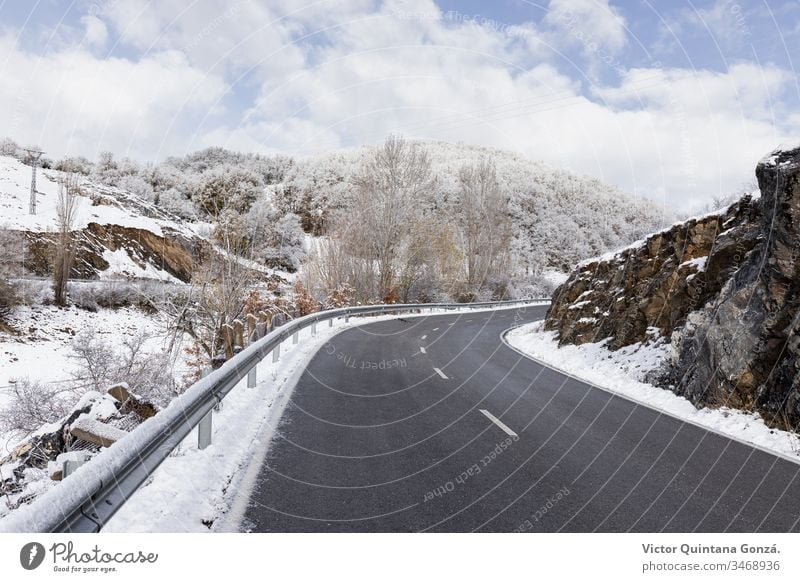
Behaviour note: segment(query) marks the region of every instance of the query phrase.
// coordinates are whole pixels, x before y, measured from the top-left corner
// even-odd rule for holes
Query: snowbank
[[[796,462],[800,462],[800,439],[796,434],[769,428],[758,415],[728,408],[710,409],[697,409],[686,399],[649,383],[645,379],[648,373],[657,369],[670,353],[670,346],[662,341],[631,345],[616,351],[607,350],[604,342],[558,347],[556,332],[543,331],[543,321],[517,327],[506,334],[505,340],[512,348],[565,374],[687,422],[697,425]]]

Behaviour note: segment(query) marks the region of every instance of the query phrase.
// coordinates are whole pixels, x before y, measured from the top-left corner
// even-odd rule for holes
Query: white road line
[[[440,328],[436,327],[438,328],[433,328],[433,331],[436,331]]]
[[[426,350],[424,346],[420,346],[420,351],[421,353],[426,354]]]
[[[427,337],[427,335],[424,335],[420,337],[422,338],[420,339],[425,340]]]
[[[447,325],[451,326],[455,325],[455,323],[450,323]]]
[[[473,320],[469,319],[471,320],[466,320],[466,322],[470,322]]]
[[[480,409],[480,412],[484,414],[488,418],[495,424],[499,427],[508,435],[514,437],[519,436],[506,425],[501,421],[485,409]]]
[[[438,368],[434,367],[434,369],[438,374],[438,375],[444,379],[450,379]]]

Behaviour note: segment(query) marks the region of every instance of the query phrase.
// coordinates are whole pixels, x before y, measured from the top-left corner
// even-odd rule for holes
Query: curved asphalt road
[[[364,325],[339,334],[314,357],[295,389],[260,471],[241,526],[242,531],[301,532],[351,531],[366,532],[570,531],[707,532],[799,531],[800,527],[800,465],[793,463],[675,419],[570,378],[523,357],[500,341],[504,329],[544,317],[546,306],[526,309],[411,318]],[[485,410],[518,436],[513,437],[480,410]]]

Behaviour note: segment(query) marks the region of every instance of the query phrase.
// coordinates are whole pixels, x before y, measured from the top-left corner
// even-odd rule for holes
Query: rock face
[[[673,226],[615,254],[580,264],[564,284],[556,290],[546,320],[546,329],[558,331],[561,344],[580,344],[609,338],[612,349],[644,341],[656,331],[662,336],[668,336],[684,324],[690,312],[703,306],[717,294],[755,244],[759,230],[756,224],[761,214],[759,201],[747,196],[723,213],[710,215]]]
[[[153,272],[162,271],[183,282],[190,282],[194,267],[215,251],[208,242],[199,238],[192,238],[164,229],[164,236],[159,236],[148,230],[112,225],[90,223],[82,230],[74,233],[77,246],[76,255],[71,274],[71,278],[93,279],[111,266],[105,256],[107,251],[114,252],[121,250],[127,254],[131,262],[144,271],[151,267]],[[56,234],[43,232],[26,232],[27,248],[25,267],[34,274],[45,276],[51,274]]]
[[[800,321],[800,147],[773,153],[758,164],[756,174],[762,195],[762,216],[757,244],[716,298],[702,310],[691,315],[685,328],[673,338],[675,354],[671,379],[675,391],[684,395],[697,404],[726,405],[759,412],[768,423],[787,428],[796,428],[800,422],[800,339],[797,332]]]
[[[777,151],[760,162],[756,169],[761,198],[746,196],[723,213],[692,220],[670,228],[612,256],[583,263],[555,293],[546,321],[546,329],[558,331],[561,343],[579,344],[607,339],[612,350],[658,335],[672,339],[673,358],[661,382],[699,406],[728,406],[759,412],[768,424],[796,430],[800,424],[800,212],[800,147]]]

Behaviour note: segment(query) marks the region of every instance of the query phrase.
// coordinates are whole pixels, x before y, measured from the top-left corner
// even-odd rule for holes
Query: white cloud
[[[5,80],[0,86],[0,110],[7,112],[0,120],[0,135],[12,136],[24,142],[37,142],[56,155],[71,153],[92,154],[104,149],[151,159],[162,150],[174,150],[185,137],[186,121],[194,115],[207,113],[224,94],[225,86],[218,78],[209,77],[188,65],[184,57],[174,52],[153,53],[135,61],[118,58],[99,59],[80,46],[64,49],[41,56],[18,50],[13,34],[0,36],[0,54],[4,54],[5,64],[2,74]]]
[[[633,192],[685,207],[733,190],[750,177],[757,159],[799,129],[800,118],[782,109],[782,93],[794,77],[778,67],[736,63],[726,73],[680,69],[633,69],[623,74],[618,87],[597,86],[587,99],[575,74],[566,74],[556,50],[573,54],[576,65],[597,66],[596,55],[552,21],[514,25],[443,14],[432,0],[388,0],[377,7],[372,0],[328,1],[275,0],[269,4],[245,1],[221,11],[212,2],[117,0],[97,16],[124,39],[125,46],[142,53],[137,60],[95,58],[84,49],[67,48],[39,57],[19,52],[8,38],[0,41],[0,52],[10,55],[5,84],[0,87],[0,107],[7,111],[0,132],[58,150],[91,152],[106,148],[147,158],[212,145],[252,151],[303,153],[379,141],[392,132],[416,138],[462,141],[516,150],[535,158],[598,177]],[[626,46],[625,20],[605,2],[552,0],[549,19],[566,6],[602,41],[608,54]],[[237,107],[222,119],[205,113],[218,110],[227,85],[249,70],[247,90],[227,97],[225,103]]]
[[[108,31],[104,22],[95,16],[91,15],[86,15],[81,18],[81,22],[85,28],[85,41],[90,47],[103,48],[107,41],[108,35]]]
[[[618,10],[609,4],[608,0],[550,0],[548,12],[544,21],[565,35],[564,40],[575,42],[583,44],[583,50],[588,54],[596,53],[601,48],[612,53],[618,53],[627,43],[626,21]]]
[[[682,13],[682,19],[692,27],[699,29],[710,34],[715,43],[724,47],[731,47],[740,46],[752,40],[752,32],[750,26],[750,17],[746,8],[741,4],[733,0],[716,0],[711,6],[704,8],[693,7],[685,9]]]

